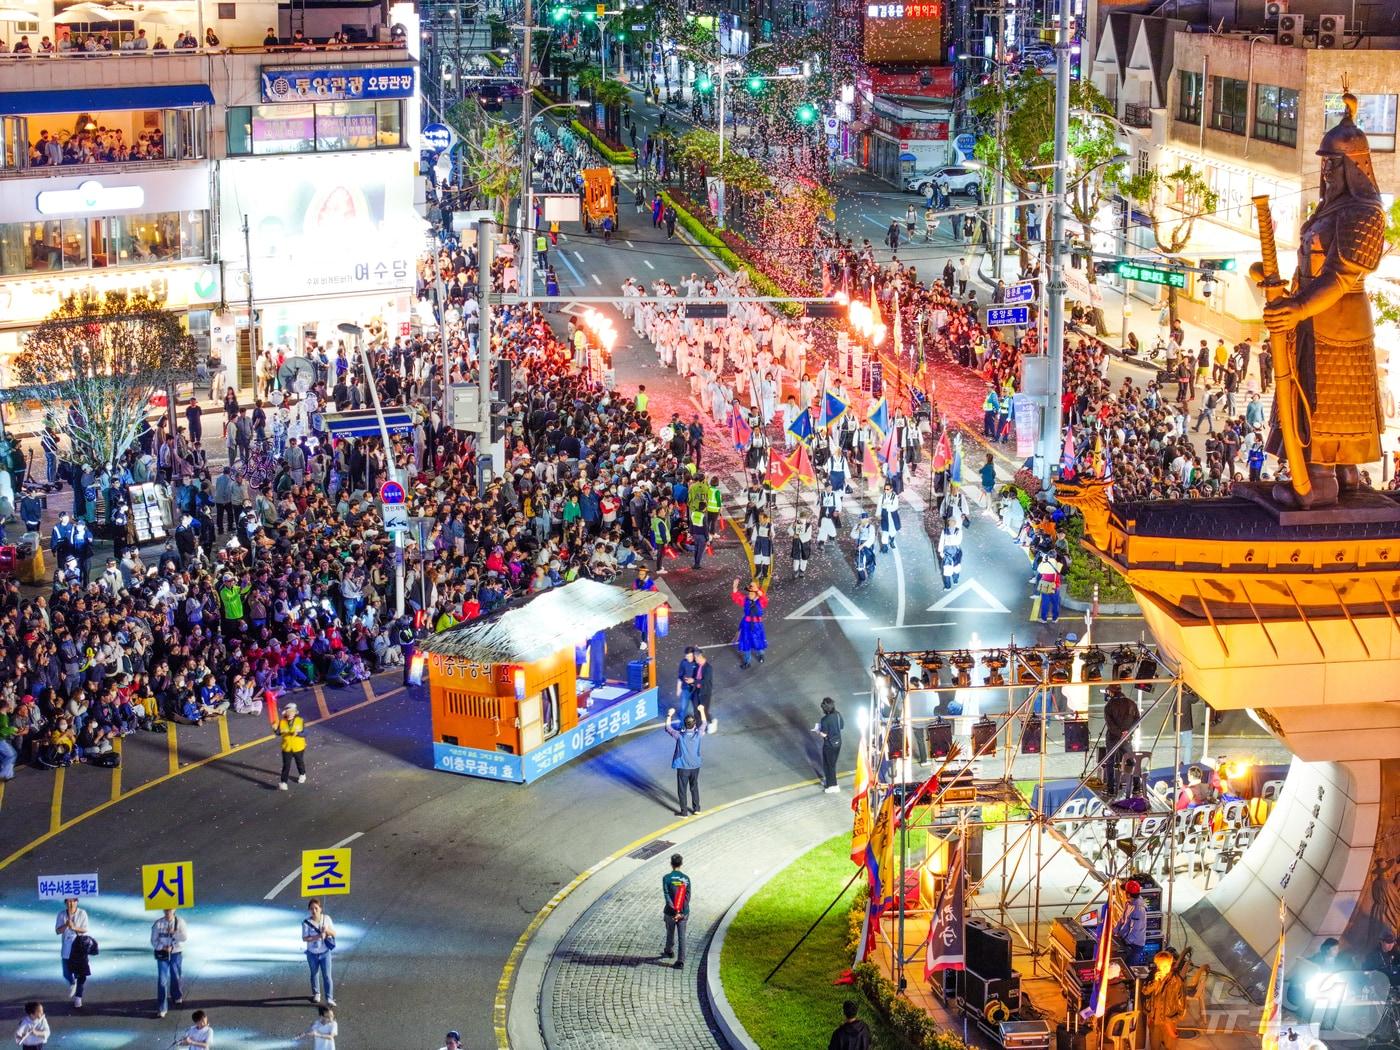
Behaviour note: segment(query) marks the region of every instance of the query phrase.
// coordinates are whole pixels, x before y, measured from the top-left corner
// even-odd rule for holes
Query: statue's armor
[[[1341,281],[1348,289],[1337,303],[1322,313],[1301,322],[1297,330],[1298,373],[1307,404],[1299,413],[1307,462],[1320,465],[1363,464],[1381,459],[1379,433],[1383,424],[1370,305],[1364,289],[1364,277],[1377,267],[1384,247],[1385,216],[1379,207],[1363,199],[1344,198],[1321,208],[1302,226],[1295,287],[1302,294],[1317,282]],[[1276,430],[1270,437],[1271,451],[1282,447]]]

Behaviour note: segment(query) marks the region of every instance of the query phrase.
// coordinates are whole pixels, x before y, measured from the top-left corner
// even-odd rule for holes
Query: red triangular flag
[[[788,462],[791,469],[799,481],[815,485],[816,479],[815,471],[810,456],[804,444],[799,444]]]
[[[780,491],[791,481],[794,475],[794,468],[789,461],[770,449],[767,475],[767,479],[773,490]]]

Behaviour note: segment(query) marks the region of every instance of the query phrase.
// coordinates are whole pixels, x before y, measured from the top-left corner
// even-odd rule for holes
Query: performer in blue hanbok
[[[751,657],[756,656],[761,664],[764,660],[764,652],[767,647],[764,620],[768,599],[758,580],[751,581],[745,593],[739,590],[739,578],[734,578],[730,599],[742,608],[743,614],[740,622],[736,644],[741,656],[741,668],[746,669],[751,666]]]
[[[634,590],[645,591],[657,591],[656,580],[652,577],[650,569],[644,564],[638,566],[637,575],[632,585]],[[640,634],[639,647],[644,650],[647,648],[647,626],[648,616],[644,614],[634,617],[634,627]]]

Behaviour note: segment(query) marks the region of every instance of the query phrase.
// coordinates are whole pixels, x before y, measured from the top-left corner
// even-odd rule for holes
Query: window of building
[[[1358,94],[1357,126],[1367,134],[1370,149],[1375,152],[1394,152],[1396,148],[1397,98],[1396,94]],[[1331,129],[1339,122],[1344,112],[1340,93],[1329,93],[1324,96],[1324,121],[1326,129]]]
[[[1149,151],[1139,149],[1136,153],[1136,158],[1135,175],[1140,178],[1144,178],[1149,175],[1152,169]]]
[[[1248,114],[1248,82],[1227,77],[1211,77],[1213,94],[1211,107],[1210,128],[1240,135],[1246,134]]]
[[[1202,111],[1203,83],[1202,75],[1198,72],[1183,70],[1179,72],[1177,119],[1192,123],[1199,123]]]
[[[217,4],[217,18],[222,21],[234,21],[237,19],[236,10],[236,3],[225,3],[221,2]]]
[[[237,156],[394,148],[402,146],[402,106],[399,100],[296,103],[228,108],[228,155]]]
[[[203,159],[207,156],[207,110],[194,108],[50,114],[6,117],[0,124],[3,146],[0,157],[5,170],[21,170],[61,167],[70,168],[118,163]]]
[[[57,219],[0,224],[0,276],[148,265],[208,258],[208,213],[202,211],[153,213],[93,218]]]
[[[1255,87],[1255,107],[1253,133],[1255,138],[1288,146],[1296,146],[1297,141],[1299,92],[1293,89],[1261,84]]]

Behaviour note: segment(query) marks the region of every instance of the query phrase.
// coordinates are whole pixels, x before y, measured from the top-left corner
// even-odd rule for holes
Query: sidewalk
[[[849,796],[822,794],[814,783],[740,802],[664,828],[655,839],[605,865],[577,888],[540,926],[524,957],[510,1007],[510,1044],[522,1050],[539,1047],[574,1050],[615,1050],[619,1047],[725,1048],[727,1043],[708,1013],[703,988],[706,951],[724,915],[745,893],[811,847],[850,828]],[[677,971],[659,955],[664,941],[660,885],[673,851],[685,855],[684,871],[691,877],[694,892],[684,970]]]

